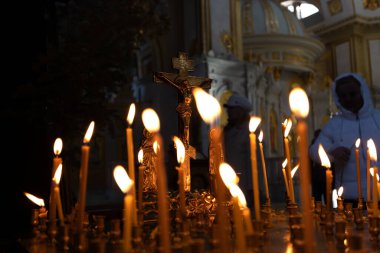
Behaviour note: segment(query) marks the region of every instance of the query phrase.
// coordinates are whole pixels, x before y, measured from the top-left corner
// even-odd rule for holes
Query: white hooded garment
[[[318,151],[319,144],[321,144],[329,156],[331,163],[334,162],[330,152],[336,148],[342,146],[349,148],[352,152],[348,161],[345,165],[334,163],[335,172],[334,176],[335,182],[333,189],[337,189],[342,185],[344,189],[342,197],[345,199],[357,200],[358,196],[357,169],[356,170],[355,141],[360,138],[359,156],[360,158],[360,172],[362,197],[367,200],[366,158],[367,154],[367,141],[372,138],[376,147],[378,160],[380,157],[380,110],[374,108],[370,92],[364,78],[357,74],[351,73],[346,73],[337,77],[334,82],[332,88],[332,95],[339,112],[330,119],[322,129],[320,134],[313,145],[311,145],[309,150],[310,158],[316,162],[320,162]],[[361,88],[361,92],[364,102],[362,107],[357,114],[347,110],[340,104],[336,91],[336,81],[347,76],[352,76],[359,81]],[[371,167],[375,166],[379,167],[379,162],[375,163],[371,161]],[[372,175],[370,178],[372,184]]]

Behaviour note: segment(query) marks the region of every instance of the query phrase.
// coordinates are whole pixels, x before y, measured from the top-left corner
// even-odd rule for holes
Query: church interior
[[[284,179],[284,158],[293,166],[300,162],[304,153],[299,147],[296,127],[301,122],[307,125],[307,138],[310,142],[315,131],[321,128],[338,111],[332,99],[331,89],[334,77],[347,72],[359,73],[364,77],[372,93],[375,108],[380,106],[380,0],[119,0],[103,1],[52,0],[26,4],[18,13],[19,18],[11,35],[12,53],[8,73],[12,78],[3,94],[3,140],[6,145],[2,191],[6,224],[1,237],[1,252],[269,252],[343,252],[349,248],[378,253],[380,220],[364,217],[365,229],[352,234],[348,243],[344,242],[350,233],[340,230],[344,219],[353,231],[359,230],[352,212],[350,217],[340,204],[334,210],[334,218],[328,215],[321,218],[321,203],[304,205],[312,196],[306,196],[300,172],[292,178],[293,200],[288,192],[289,182]],[[257,155],[257,187],[254,201],[246,196],[245,208],[238,205],[220,182],[219,173],[212,169],[223,161],[223,155],[210,131],[221,129],[227,124],[227,114],[223,105],[234,92],[243,96],[252,104],[250,114],[261,118],[260,129],[263,135]],[[309,114],[303,121],[296,118],[289,104],[289,94],[295,87],[304,90],[309,102]],[[221,106],[221,113],[213,123],[205,122],[194,92],[199,87],[210,96],[203,106],[212,109],[214,98]],[[135,185],[131,189],[123,191],[115,178],[115,168],[122,164]],[[159,118],[160,131],[149,131],[143,116],[150,108],[150,118]],[[284,146],[286,120],[293,122],[293,129],[289,134],[288,157]],[[184,145],[184,162],[177,161],[179,143],[173,143],[173,136],[178,136]],[[46,209],[28,198],[26,192],[44,200]],[[51,180],[60,163],[62,179],[60,184]],[[84,134],[95,125],[92,139],[86,144]],[[59,137],[63,145],[58,153],[55,146]],[[61,202],[60,206],[52,208],[52,199]],[[310,224],[319,232],[310,234]],[[128,118],[134,109],[134,119],[129,123]],[[59,222],[49,220],[53,212]],[[127,209],[128,195],[133,203]],[[56,196],[53,184],[61,191]],[[245,220],[248,210],[253,218]],[[88,173],[84,182],[84,166]],[[144,151],[143,158],[139,158],[140,151]]]

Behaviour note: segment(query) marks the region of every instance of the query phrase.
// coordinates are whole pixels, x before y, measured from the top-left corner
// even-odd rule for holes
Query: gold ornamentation
[[[212,80],[206,77],[201,77],[189,76],[188,71],[193,71],[193,61],[189,59],[186,53],[180,52],[178,58],[172,58],[173,68],[180,70],[178,74],[174,73],[158,72],[154,73],[154,81],[157,83],[166,83],[177,88],[180,94],[184,99],[178,104],[176,109],[179,114],[182,121],[183,130],[180,134],[181,141],[184,143],[185,149],[184,173],[185,175],[185,191],[190,191],[191,182],[190,175],[190,157],[195,159],[196,149],[189,144],[190,120],[192,112],[191,103],[193,99],[192,90],[196,87],[200,87],[206,89],[210,88]]]
[[[380,4],[380,1],[378,0],[363,0],[363,5],[365,9],[375,10],[375,9],[379,8]]]
[[[331,15],[336,15],[338,13],[342,12],[342,7],[341,0],[331,0],[328,2],[328,6],[330,14]]]
[[[233,49],[233,42],[232,35],[226,32],[222,32],[220,36],[221,40],[222,43],[228,53],[231,53]]]

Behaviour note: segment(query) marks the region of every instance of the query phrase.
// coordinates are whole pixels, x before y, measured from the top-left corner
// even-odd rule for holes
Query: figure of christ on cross
[[[179,69],[179,73],[154,72],[154,82],[159,83],[166,83],[177,88],[179,95],[182,96],[182,101],[177,105],[176,109],[180,116],[183,130],[180,133],[180,138],[184,144],[186,153],[185,156],[184,166],[185,182],[184,181],[185,191],[190,191],[191,182],[190,177],[190,157],[195,159],[196,151],[194,147],[190,146],[189,142],[190,132],[189,134],[190,126],[190,120],[192,112],[191,105],[193,98],[192,92],[193,88],[198,87],[206,89],[210,89],[211,85],[212,79],[201,77],[189,76],[187,71],[192,70],[192,61],[188,59],[186,53],[180,53],[178,58],[173,58],[173,68]]]

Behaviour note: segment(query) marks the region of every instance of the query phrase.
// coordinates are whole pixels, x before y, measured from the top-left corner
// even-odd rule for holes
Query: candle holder
[[[357,208],[361,210],[365,209],[364,208],[364,199],[361,197],[359,197],[358,200],[358,204]]]
[[[293,245],[295,249],[296,252],[305,252],[304,232],[304,227],[301,225],[297,225],[293,227],[293,235],[294,233]]]
[[[371,241],[375,244],[377,244],[379,240],[378,236],[379,236],[380,229],[379,228],[380,222],[379,217],[378,217],[375,215],[370,215],[369,217],[368,215],[369,229],[370,237],[370,241]]]
[[[40,238],[39,221],[39,209],[32,209],[31,219],[32,231],[33,238],[32,239],[33,242],[38,242]]]
[[[295,235],[294,231],[298,229],[301,226],[302,216],[303,215],[297,214],[293,215],[290,215],[289,218],[290,236],[290,240],[293,241],[294,241],[295,237]]]
[[[367,201],[369,200],[366,201],[367,212],[368,216],[372,214],[373,214],[373,209],[372,206],[373,208],[372,201],[371,200]]]
[[[332,235],[333,233],[335,218],[335,213],[332,211],[330,211],[326,213],[326,218],[325,229],[326,227],[325,231],[326,235]]]
[[[354,218],[355,223],[356,225],[356,229],[359,230],[363,230],[364,228],[364,224],[363,213],[362,209],[358,207],[359,208],[353,208]]]
[[[325,225],[326,221],[326,217],[327,209],[325,205],[323,205],[322,207],[321,205],[321,210],[319,218],[320,222],[320,225],[323,226]]]
[[[339,252],[344,252],[345,246],[344,242],[346,238],[346,232],[345,234],[346,225],[346,221],[344,220],[340,220],[335,222],[335,229],[336,247]]]
[[[263,204],[261,210],[261,214],[263,218],[264,226],[264,228],[271,228],[273,227],[272,218],[272,212],[270,204],[270,200]]]
[[[353,230],[354,216],[353,211],[353,207],[352,203],[345,203],[345,208],[344,212],[345,216],[345,220],[347,221],[346,228],[346,233],[350,235],[351,235]]]
[[[322,206],[322,202],[320,201],[315,201],[314,215],[315,221],[318,221],[316,222],[320,221],[320,217]]]
[[[260,220],[253,220],[252,222],[254,233],[253,231],[254,244],[256,245],[256,249],[262,249],[264,242],[265,232],[263,228],[263,222]]]
[[[363,240],[362,235],[357,234],[353,234],[353,235],[348,236],[347,241],[347,247],[345,252],[362,252],[362,248]]]
[[[62,244],[62,249],[66,252],[68,252],[70,249],[70,225],[68,224],[64,224],[63,228],[61,229],[63,229]]]
[[[121,227],[120,225],[121,223],[119,219],[112,219],[111,222],[110,239],[110,243],[112,244],[116,244],[120,242],[121,231]]]

